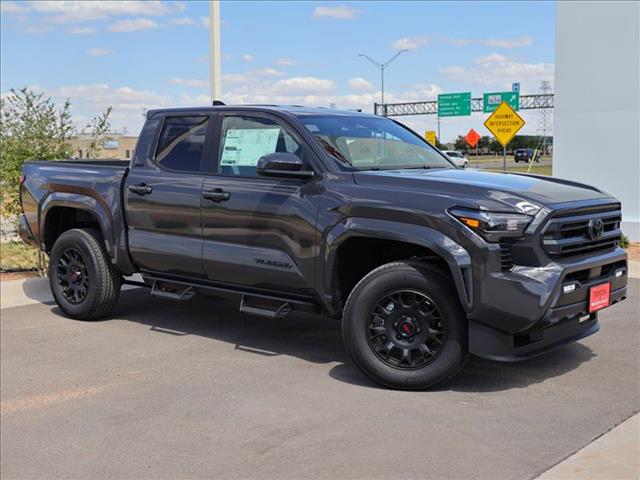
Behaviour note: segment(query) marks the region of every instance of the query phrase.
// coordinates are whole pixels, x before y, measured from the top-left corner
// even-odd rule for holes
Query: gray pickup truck
[[[448,380],[461,369],[469,353],[500,361],[526,359],[598,331],[598,311],[626,297],[627,259],[620,245],[621,205],[615,198],[593,187],[555,178],[456,169],[447,157],[397,121],[365,114],[318,108],[263,106],[219,106],[202,108],[150,110],[131,161],[27,161],[21,181],[21,237],[50,255],[49,276],[52,292],[61,310],[71,317],[89,320],[107,315],[117,301],[125,277],[139,272],[153,295],[186,301],[194,295],[225,292],[238,297],[241,312],[275,318],[301,309],[342,320],[345,347],[358,368],[379,383],[395,388],[420,389]]]

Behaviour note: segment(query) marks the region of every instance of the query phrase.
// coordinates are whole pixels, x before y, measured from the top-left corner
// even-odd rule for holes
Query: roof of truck
[[[148,116],[157,113],[178,112],[191,113],[210,111],[239,110],[250,111],[265,111],[286,112],[297,116],[312,115],[337,115],[360,116],[373,116],[375,115],[354,110],[348,110],[325,107],[311,107],[296,105],[287,105],[255,104],[253,105],[221,105],[197,107],[171,108],[167,108],[153,109],[148,111]]]

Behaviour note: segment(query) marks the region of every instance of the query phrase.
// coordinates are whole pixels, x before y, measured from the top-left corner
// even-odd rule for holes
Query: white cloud
[[[277,81],[273,88],[274,93],[278,94],[299,95],[310,95],[329,92],[335,89],[335,81],[308,76],[306,77],[294,77]]]
[[[496,63],[505,62],[509,60],[507,56],[497,53],[493,53],[488,55],[484,56],[477,57],[473,62],[477,64]]]
[[[111,24],[107,29],[108,31],[115,32],[130,32],[151,29],[157,28],[158,24],[154,21],[150,19],[144,18],[137,19],[125,19],[117,21]]]
[[[523,36],[512,39],[499,39],[495,38],[491,39],[488,39],[483,42],[486,46],[490,47],[501,48],[518,48],[530,46],[533,44],[533,40],[531,36]]]
[[[168,83],[172,85],[176,85],[192,87],[199,88],[209,88],[209,82],[204,80],[196,79],[172,78]]]
[[[264,67],[252,71],[251,73],[253,73],[257,75],[266,76],[276,77],[277,76],[283,76],[286,74],[285,73],[274,68],[270,67]]]
[[[449,37],[445,36],[434,36],[430,37],[418,36],[409,36],[398,39],[392,42],[392,48],[399,50],[403,49],[414,50],[428,44],[444,44],[457,46],[480,45],[495,48],[521,48],[533,45],[533,38],[530,36],[522,36],[515,38],[496,38],[473,40],[475,39]]]
[[[7,13],[16,14],[25,13],[29,10],[27,6],[23,4],[12,1],[2,1],[0,4],[0,13]]]
[[[133,134],[137,134],[144,121],[143,112],[147,109],[174,106],[170,97],[150,91],[139,90],[126,86],[115,88],[107,84],[81,84],[79,85],[69,85],[46,89],[38,86],[30,86],[35,90],[44,92],[46,96],[50,96],[56,103],[63,103],[68,97],[71,101],[72,118],[78,128],[84,127],[90,119],[103,112],[110,106],[114,107],[110,119],[115,130],[122,130],[124,126]]]
[[[188,25],[192,25],[195,23],[193,19],[188,17],[182,17],[180,18],[176,18],[169,20],[169,23],[173,25],[181,26]]]
[[[397,40],[392,43],[392,48],[399,50],[414,50],[428,43],[428,39],[424,37],[404,37]]]
[[[319,18],[348,19],[354,19],[360,14],[360,10],[354,8],[349,6],[343,5],[337,6],[320,6],[316,7],[313,13],[312,18]]]
[[[70,0],[66,1],[48,1],[40,0],[36,1],[25,2],[24,7],[29,11],[47,15],[49,21],[57,23],[69,23],[96,20],[105,20],[115,16],[128,15],[153,16],[164,16],[177,12],[184,11],[186,7],[183,2],[170,2],[155,0],[142,0],[120,1],[107,0],[97,1]]]
[[[356,77],[349,80],[348,84],[350,88],[354,90],[365,91],[370,91],[374,90],[373,84],[367,80],[361,77]]]
[[[294,60],[287,58],[280,58],[275,61],[275,65],[280,66],[291,66],[295,65],[296,62]]]
[[[247,62],[251,62],[254,60],[254,56],[250,54],[243,54],[241,58],[242,58],[243,61]]]
[[[105,56],[114,53],[110,50],[102,48],[91,48],[86,51],[87,55],[96,56]]]
[[[85,27],[78,27],[76,28],[71,28],[66,31],[68,34],[77,35],[85,35],[92,34],[96,33],[97,30],[95,28]]]
[[[522,82],[522,91],[536,91],[542,80],[553,80],[554,64],[541,62],[535,63],[528,63],[515,60],[502,54],[493,53],[488,55],[477,57],[471,67],[466,68],[462,66],[452,66],[440,69],[440,73],[450,80],[485,86],[493,86],[503,88],[509,88],[512,82]]]
[[[200,18],[200,24],[202,27],[209,28],[209,17],[207,16],[203,16],[201,17]]]
[[[44,24],[34,24],[36,25],[31,25],[26,27],[25,32],[31,34],[42,34],[47,33],[52,30],[52,27],[48,25]]]

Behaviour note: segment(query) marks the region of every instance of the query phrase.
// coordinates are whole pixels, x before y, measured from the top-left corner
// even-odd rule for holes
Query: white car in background
[[[469,162],[467,158],[460,152],[456,151],[442,151],[452,162],[456,167],[461,168],[466,168],[469,166]]]

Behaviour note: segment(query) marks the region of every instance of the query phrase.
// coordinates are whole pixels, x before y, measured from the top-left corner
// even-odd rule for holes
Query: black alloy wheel
[[[74,305],[78,305],[86,299],[89,289],[89,276],[87,264],[85,258],[79,250],[75,248],[67,248],[58,259],[56,267],[56,280],[60,288],[62,294],[68,302]]]
[[[390,366],[405,370],[412,370],[421,368],[434,361],[440,353],[446,340],[446,321],[441,311],[433,300],[422,293],[411,290],[399,290],[383,297],[374,307],[370,313],[367,327],[367,336],[369,344],[374,353],[384,362]]]

